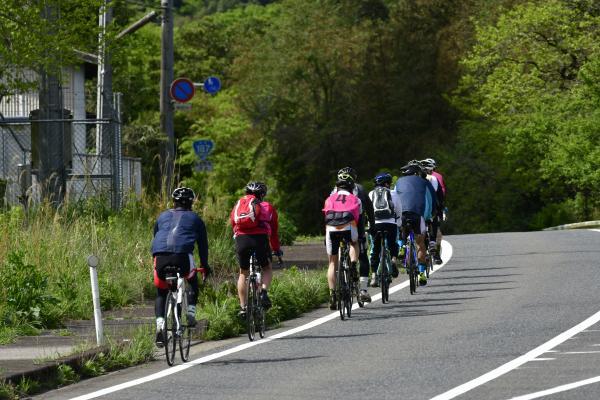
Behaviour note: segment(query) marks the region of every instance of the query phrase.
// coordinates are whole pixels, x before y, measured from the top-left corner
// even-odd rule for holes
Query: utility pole
[[[36,153],[35,159],[39,182],[41,183],[42,197],[50,200],[53,205],[57,206],[62,203],[66,187],[66,175],[64,155],[64,117],[62,99],[62,90],[60,82],[60,68],[56,67],[49,70],[45,69],[40,70],[41,82],[39,96],[39,112],[36,118],[42,121],[32,124],[32,152]],[[59,16],[59,10],[47,4],[44,9],[43,15],[47,22],[50,30],[52,31]],[[48,32],[48,37],[52,38],[56,32]]]
[[[174,127],[173,116],[173,106],[169,94],[170,85],[174,78],[174,56],[173,33],[173,0],[161,0],[162,18],[161,33],[162,33],[161,56],[160,108],[160,123],[161,131],[166,135],[167,141],[166,146],[163,147],[161,156],[164,164],[164,168],[163,183],[166,197],[170,195],[173,183],[175,152]]]
[[[104,119],[112,117],[113,111],[111,103],[113,99],[112,80],[112,66],[109,52],[106,47],[106,30],[112,19],[112,9],[111,0],[104,0],[104,5],[100,8],[99,23],[100,30],[99,39],[99,48],[97,84],[97,119]],[[108,163],[103,162],[102,158],[111,154],[112,124],[105,124],[97,123],[96,140],[96,150],[97,154],[100,158],[101,173],[104,173]]]

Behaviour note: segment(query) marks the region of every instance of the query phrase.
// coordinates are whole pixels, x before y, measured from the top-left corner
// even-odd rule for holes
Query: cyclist
[[[327,275],[330,294],[330,310],[337,310],[337,301],[335,291],[335,273],[338,263],[338,254],[340,242],[345,239],[351,243],[350,249],[351,269],[356,272],[356,265],[358,261],[359,245],[358,225],[362,211],[361,201],[357,196],[353,194],[355,187],[355,182],[353,176],[347,173],[338,173],[338,177],[334,191],[330,195],[325,201],[323,209],[326,224],[325,231],[325,237],[326,249],[329,259],[329,263]]]
[[[399,249],[397,244],[399,226],[401,226],[402,204],[400,197],[396,191],[391,191],[392,176],[388,172],[383,172],[374,177],[375,189],[369,193],[369,197],[373,203],[375,224],[370,229],[371,245],[371,261],[372,273],[371,286],[380,286],[376,274],[379,264],[381,241],[375,239],[375,234],[380,231],[384,232],[391,255],[392,269],[392,277],[398,277],[397,258]],[[366,288],[367,280],[361,277],[361,295],[363,287]]]
[[[434,175],[432,175],[434,164],[433,159],[426,159],[419,162],[426,173],[426,178],[431,184],[436,194],[437,208],[437,212],[433,213],[431,220],[427,221],[430,232],[430,243],[426,244],[427,245],[435,248],[437,250],[433,254],[433,259],[436,264],[441,264],[442,261],[439,255],[439,244],[441,244],[441,232],[439,228],[440,220],[441,219],[444,207],[444,192],[440,180]]]
[[[370,268],[369,259],[367,252],[367,237],[366,228],[367,222],[370,227],[374,226],[374,212],[371,200],[362,185],[357,183],[357,172],[351,167],[344,167],[338,171],[338,181],[343,180],[349,175],[354,183],[354,188],[352,193],[360,199],[362,208],[357,227],[359,240],[359,254],[358,258],[360,262],[360,278],[368,282]],[[357,278],[358,277],[354,270],[353,276]],[[335,188],[333,192],[337,191]]]
[[[435,261],[437,265],[442,263],[441,254],[441,249],[442,233],[440,225],[442,221],[446,221],[447,208],[443,205],[438,207],[438,211],[437,216],[439,221],[438,226],[436,241],[437,248]],[[445,204],[446,194],[447,193],[443,175],[437,171],[437,164],[435,160],[429,157],[428,161],[433,165],[433,169],[431,174],[436,177],[441,186],[443,193],[443,204]]]
[[[172,196],[174,207],[161,213],[154,226],[154,235],[152,243],[152,250],[154,265],[154,283],[157,288],[157,296],[155,302],[155,311],[157,332],[156,339],[157,346],[161,347],[165,344],[161,333],[165,322],[164,311],[168,287],[163,270],[165,266],[180,266],[180,272],[186,279],[189,284],[187,317],[189,326],[194,326],[196,322],[195,316],[199,285],[193,258],[195,244],[197,244],[201,264],[204,269],[204,278],[212,271],[208,264],[208,243],[205,225],[203,221],[191,208],[196,197],[192,189],[185,187],[179,187],[173,191]]]
[[[427,278],[425,272],[425,254],[424,233],[426,228],[425,224],[425,220],[431,218],[432,212],[436,206],[435,194],[432,186],[424,177],[425,175],[418,161],[414,160],[401,168],[403,176],[396,182],[395,189],[400,196],[403,208],[402,219],[402,241],[405,241],[408,234],[406,227],[409,222],[413,228],[418,251],[417,252],[419,272],[419,282],[424,286],[427,282]]]
[[[272,279],[272,257],[271,248],[274,254],[281,258],[282,254],[278,233],[278,214],[273,205],[263,200],[267,193],[267,187],[265,183],[257,181],[251,181],[245,187],[245,195],[236,204],[230,213],[230,221],[233,228],[236,252],[240,269],[237,285],[238,295],[240,302],[239,316],[244,319],[246,315],[246,303],[247,289],[246,282],[249,272],[251,254],[254,252],[258,263],[262,269],[262,279],[261,302],[267,311],[272,305],[267,292]]]

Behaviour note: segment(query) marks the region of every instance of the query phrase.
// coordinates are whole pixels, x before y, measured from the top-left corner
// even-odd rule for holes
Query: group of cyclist
[[[329,263],[327,275],[330,294],[330,309],[334,311],[337,307],[335,284],[335,272],[337,268],[340,241],[346,239],[350,244],[351,276],[356,276],[356,264],[360,260],[360,301],[370,302],[371,298],[368,292],[368,286],[379,287],[377,271],[379,264],[381,241],[375,239],[375,235],[384,235],[391,257],[391,274],[394,279],[399,274],[397,257],[401,254],[408,232],[408,225],[413,230],[417,247],[417,253],[420,285],[427,284],[426,266],[426,244],[430,249],[436,264],[441,264],[441,245],[442,235],[439,222],[445,219],[445,203],[446,189],[442,174],[436,171],[437,167],[435,160],[429,158],[421,161],[413,160],[401,168],[402,175],[392,188],[392,175],[386,172],[376,175],[374,179],[375,188],[367,195],[361,185],[357,184],[357,172],[351,167],[342,168],[337,175],[336,186],[325,202],[323,210],[325,216],[326,250],[329,257]],[[370,261],[367,255],[367,235],[370,240]],[[429,239],[429,243],[425,243],[426,235]],[[369,271],[372,277],[369,283]]]
[[[344,239],[351,243],[350,255],[352,271],[360,283],[360,296],[362,301],[371,302],[367,286],[378,286],[376,271],[379,263],[380,242],[372,240],[377,231],[386,235],[392,260],[392,277],[398,277],[397,259],[405,236],[403,229],[407,222],[411,222],[416,236],[421,284],[426,284],[424,232],[429,226],[432,243],[437,246],[436,263],[441,263],[439,248],[441,237],[439,223],[444,209],[445,185],[442,176],[436,172],[436,163],[432,158],[420,161],[411,161],[401,169],[402,175],[392,188],[392,176],[388,173],[380,173],[374,178],[375,189],[368,193],[357,181],[356,171],[350,167],[342,168],[338,173],[335,187],[325,202],[325,240],[329,263],[327,275],[330,292],[330,309],[336,310],[335,291],[335,271],[337,264],[340,241]],[[191,209],[196,196],[192,189],[181,186],[172,193],[173,207],[161,213],[155,222],[152,249],[154,265],[154,283],[157,289],[155,311],[157,332],[156,343],[160,348],[165,344],[162,334],[165,321],[164,310],[168,287],[165,280],[165,267],[176,265],[189,284],[187,316],[189,325],[194,326],[196,322],[196,307],[199,291],[198,271],[202,272],[204,280],[212,272],[208,262],[208,239],[204,221]],[[237,287],[240,305],[239,317],[245,318],[247,282],[250,256],[254,255],[262,270],[261,301],[266,310],[272,306],[268,291],[272,278],[272,256],[282,256],[278,233],[278,214],[272,204],[264,200],[268,189],[264,183],[254,181],[246,184],[244,196],[237,201],[230,214],[230,218],[239,268]],[[201,268],[196,268],[193,257],[194,245],[198,246]],[[369,261],[367,239],[368,235],[372,244]],[[356,272],[358,263],[361,268]]]

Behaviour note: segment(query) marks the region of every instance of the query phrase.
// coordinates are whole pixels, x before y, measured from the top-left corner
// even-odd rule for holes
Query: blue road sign
[[[198,157],[203,161],[207,161],[206,160],[209,154],[212,150],[214,146],[214,142],[211,140],[198,140],[193,142],[193,148]]]
[[[193,98],[195,93],[195,88],[194,83],[190,80],[186,78],[178,78],[173,81],[170,87],[170,91],[169,92],[171,97],[178,102],[183,103],[187,102]]]
[[[216,77],[209,77],[204,81],[203,86],[204,90],[210,94],[214,94],[218,92],[221,88],[221,84],[220,80]]]

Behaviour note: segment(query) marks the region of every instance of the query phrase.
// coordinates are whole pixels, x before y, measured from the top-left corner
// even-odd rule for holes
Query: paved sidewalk
[[[77,363],[84,357],[92,355],[100,350],[96,346],[95,328],[93,320],[82,320],[78,321],[67,321],[64,329],[52,331],[44,331],[39,336],[23,337],[19,338],[16,343],[0,346],[0,382],[7,380],[17,380],[24,376],[35,378],[44,375],[61,363]],[[116,340],[129,339],[138,327],[146,325],[154,328],[154,305],[152,301],[145,304],[119,310],[103,312],[104,334]],[[327,260],[324,245],[312,243],[303,243],[292,246],[284,246],[284,268],[295,265],[301,268],[312,268],[326,266]]]

